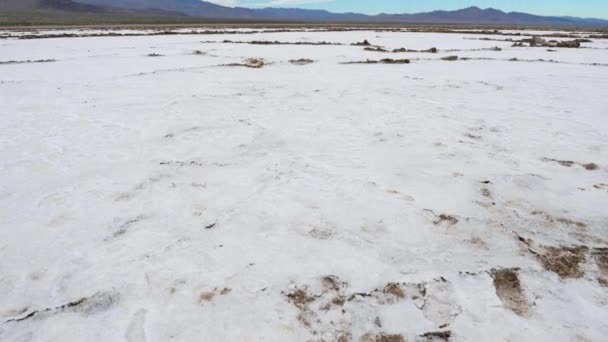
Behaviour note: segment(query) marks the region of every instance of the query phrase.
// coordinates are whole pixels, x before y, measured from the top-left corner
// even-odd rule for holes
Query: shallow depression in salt
[[[373,341],[385,339],[420,341],[602,341],[608,333],[608,99],[608,40],[594,39],[580,48],[512,47],[513,42],[477,39],[507,37],[476,34],[366,31],[338,32],[299,31],[266,33],[243,30],[230,34],[21,39],[14,32],[0,43],[0,341]],[[350,44],[365,41],[388,50],[437,48],[439,52],[374,52]],[[257,41],[331,43],[335,45],[251,45],[246,42]],[[346,64],[387,59],[410,59],[410,64]],[[460,57],[455,62],[440,59],[451,54]]]

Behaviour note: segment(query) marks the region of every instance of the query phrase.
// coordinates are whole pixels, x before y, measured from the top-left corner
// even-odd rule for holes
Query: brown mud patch
[[[581,264],[585,262],[585,254],[588,250],[588,248],[583,246],[569,247],[560,246],[562,247],[549,247],[545,248],[545,252],[542,254],[537,256],[544,268],[557,274],[562,278],[581,278],[584,274],[581,268]]]
[[[221,289],[216,288],[211,291],[202,291],[199,295],[199,303],[210,302],[217,296],[223,296],[228,294],[233,290],[231,289],[226,287]]]
[[[498,297],[505,306],[518,315],[523,315],[529,310],[529,305],[522,288],[518,275],[518,269],[500,269],[498,270],[493,270],[491,274],[493,278],[493,283]]]
[[[587,227],[587,224],[567,218],[559,218],[561,217],[556,218],[549,214],[541,210],[535,210],[531,212],[531,215],[536,216],[542,216],[546,222],[550,223],[554,223],[557,222],[566,225],[570,225],[575,226],[582,229]]]
[[[404,48],[400,48],[394,49],[391,51],[394,53],[406,53],[404,52],[411,53],[437,53],[438,51],[438,49],[434,47],[424,50],[416,50]]]
[[[559,164],[565,167],[571,167],[574,165],[578,165],[589,171],[593,171],[598,169],[600,167],[596,164],[591,162],[592,163],[581,163],[569,160],[561,160],[552,158],[548,158],[544,157],[542,161],[550,162],[554,162]]]
[[[407,340],[400,334],[389,334],[383,333],[375,334],[371,333],[367,333],[362,336],[361,335],[360,341],[363,342],[404,342]]]
[[[608,287],[608,247],[602,248],[594,248],[591,253],[592,258],[595,259],[597,265],[601,276],[598,277],[598,282],[604,287]]]
[[[255,41],[239,41],[225,40],[220,43],[227,44],[237,44],[260,45],[296,45],[319,46],[323,46],[327,45],[332,46],[340,46],[345,44],[340,43],[323,41],[315,42],[300,42],[302,41],[295,42],[271,41],[265,41],[261,40]],[[219,43],[214,41],[206,41],[205,43]]]
[[[365,47],[364,49],[365,51],[378,52],[382,52],[386,53],[391,52],[380,46],[374,46],[372,47]]]
[[[59,306],[46,308],[29,312],[23,316],[7,320],[3,323],[18,322],[44,315],[52,315],[61,312],[79,312],[88,315],[104,311],[108,309],[119,301],[120,297],[120,293],[112,291],[108,292],[99,292],[89,297],[84,297],[64,304]],[[22,311],[24,312],[28,309]]]
[[[314,60],[305,58],[301,58],[299,59],[295,59],[289,60],[290,63],[296,65],[306,65],[314,63]]]
[[[445,214],[442,214],[438,215],[436,220],[432,222],[436,225],[439,225],[445,222],[446,222],[450,225],[454,225],[458,223],[459,221],[456,217],[451,215]]]
[[[364,292],[352,292],[348,283],[333,275],[327,275],[318,279],[319,283],[315,285],[295,285],[289,290],[281,293],[287,302],[291,303],[297,309],[296,320],[315,337],[323,336],[323,340],[334,341],[353,341],[353,328],[354,320],[357,316],[357,308],[363,307],[372,309],[385,305],[414,305],[425,318],[430,320],[442,328],[451,323],[460,312],[460,308],[456,303],[451,285],[446,279],[440,278],[421,283],[408,283],[388,282],[383,287]],[[367,315],[368,325],[380,330],[370,331],[356,340],[362,341],[406,341],[402,336],[393,331],[389,334],[381,330],[383,326],[380,316],[381,311],[371,312]]]
[[[600,167],[597,164],[593,163],[587,163],[582,165],[585,169],[591,171],[596,170]]]
[[[544,269],[555,273],[563,279],[573,278],[574,279],[581,278],[585,275],[582,267],[586,260],[586,256],[590,249],[586,246],[577,245],[571,246],[542,246],[536,247],[531,239],[526,239],[518,235],[518,239],[523,246],[538,259]]]
[[[352,46],[370,46],[372,45],[368,40],[364,40],[360,42],[351,43]]]
[[[236,63],[222,64],[218,66],[237,67],[245,67],[250,68],[259,69],[263,67],[268,64],[262,59],[260,58],[247,58],[240,63]]]
[[[32,63],[49,63],[57,61],[54,59],[40,59],[38,60],[16,60],[4,61],[0,61],[0,65],[23,64]]]
[[[390,294],[398,298],[405,298],[405,293],[401,287],[398,283],[389,283],[384,287],[383,292],[386,294]]]
[[[421,341],[419,342],[446,342],[451,341],[452,333],[452,332],[448,330],[446,331],[440,331],[428,332],[421,335],[420,334]]]
[[[306,288],[298,288],[293,291],[289,293],[285,294],[289,302],[295,305],[296,307],[301,308],[305,307],[307,304],[315,301],[316,297],[308,293]]]
[[[409,64],[411,60],[407,59],[398,59],[384,58],[386,59],[374,60],[356,61],[348,62],[344,62],[340,64]]]

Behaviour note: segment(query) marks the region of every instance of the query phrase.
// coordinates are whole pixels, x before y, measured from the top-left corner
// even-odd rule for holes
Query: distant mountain
[[[100,6],[108,6],[116,8],[141,10],[146,9],[154,9],[175,12],[179,12],[188,16],[205,18],[220,19],[268,20],[309,21],[321,21],[325,20],[332,21],[344,21],[358,19],[365,20],[368,16],[360,14],[341,14],[333,13],[323,10],[309,10],[293,8],[273,8],[255,9],[239,7],[227,7],[204,1],[196,0],[75,0],[84,4]]]
[[[261,9],[251,9],[251,10],[256,18],[271,20],[305,21],[322,21],[326,22],[339,21],[350,21],[354,22],[361,21],[369,21],[371,17],[367,15],[355,13],[334,13],[324,10],[315,10],[291,8],[265,8]]]
[[[473,7],[452,11],[436,11],[412,14],[389,14],[369,15],[354,13],[334,13],[323,10],[314,10],[291,8],[265,8],[257,9],[237,7],[228,7],[197,0],[0,0],[0,10],[7,8],[6,4],[21,7],[34,6],[72,11],[86,11],[90,12],[109,11],[125,11],[143,13],[150,13],[174,16],[179,15],[202,18],[215,19],[250,20],[285,21],[318,22],[352,22],[385,23],[418,23],[441,24],[477,24],[522,25],[571,26],[608,26],[608,20],[586,18],[541,16],[524,13],[514,12],[507,13],[496,9],[484,9]]]
[[[306,21],[354,22],[423,23],[466,24],[494,24],[539,25],[591,25],[608,26],[608,20],[567,17],[547,17],[515,12],[506,13],[495,9],[483,9],[476,7],[471,7],[454,11],[437,11],[413,14],[383,14],[372,16],[354,13],[334,13],[322,10],[311,10],[292,8],[272,8],[254,9],[237,7],[233,8],[196,0],[75,0],[83,3],[100,6],[109,6],[133,9],[157,9],[182,13],[189,16],[219,19],[246,19],[269,20]]]
[[[373,17],[380,21],[385,22],[433,23],[466,24],[491,24],[514,25],[563,25],[567,26],[584,25],[608,25],[608,20],[594,19],[587,19],[571,17],[557,17],[541,16],[517,12],[505,12],[491,8],[487,9],[483,9],[476,7],[468,7],[468,8],[452,11],[435,11],[423,13],[411,14],[382,14]]]
[[[100,5],[71,0],[0,0],[0,14],[7,12],[16,12],[24,13],[40,11],[68,14],[73,13],[85,13],[90,15],[101,14],[112,16],[115,15],[129,16],[131,15],[143,17],[152,16],[181,17],[186,16],[182,11],[177,12],[173,12],[152,8],[143,7],[139,9],[133,9],[130,7],[115,7],[107,5],[100,0]]]
[[[102,6],[106,6],[116,8],[142,10],[147,10],[151,9],[182,13],[182,14],[195,17],[234,19],[241,19],[254,17],[250,9],[241,8],[233,8],[222,6],[207,2],[196,0],[77,0],[78,2],[91,5]]]
[[[103,7],[77,2],[70,0],[0,0],[0,10],[24,10],[45,9],[49,9],[65,11],[90,12],[104,12],[107,10]]]

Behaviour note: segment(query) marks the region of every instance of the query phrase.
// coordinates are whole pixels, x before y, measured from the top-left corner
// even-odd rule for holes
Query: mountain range
[[[198,0],[0,0],[0,11],[16,10],[23,11],[38,9],[49,9],[57,11],[113,14],[111,13],[133,13],[141,15],[149,14],[165,16],[178,16],[209,19],[249,20],[264,21],[330,22],[394,23],[465,24],[530,25],[565,26],[608,26],[608,20],[587,18],[543,16],[517,12],[505,12],[495,9],[484,9],[473,7],[452,11],[438,11],[410,14],[388,14],[368,15],[356,13],[334,13],[323,10],[313,10],[293,8],[258,8],[228,7]]]

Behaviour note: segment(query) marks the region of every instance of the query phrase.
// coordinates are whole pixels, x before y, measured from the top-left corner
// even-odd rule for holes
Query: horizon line
[[[451,12],[469,9],[478,9],[483,11],[488,10],[492,10],[499,11],[506,14],[511,14],[515,13],[520,14],[525,14],[543,17],[556,18],[575,18],[591,20],[595,19],[608,21],[608,17],[592,17],[584,16],[562,15],[554,15],[540,14],[536,12],[510,11],[506,11],[499,8],[491,7],[484,8],[477,6],[470,6],[453,9],[435,9],[426,11],[414,12],[377,12],[371,13],[352,11],[336,11],[320,8],[307,8],[292,6],[233,6],[223,5],[213,2],[211,3],[225,7],[233,8],[260,9],[283,9],[321,11],[336,14],[357,14],[369,16],[388,15],[402,15],[407,14],[411,15],[438,12],[438,11]],[[199,0],[203,1],[210,2],[205,0]]]

